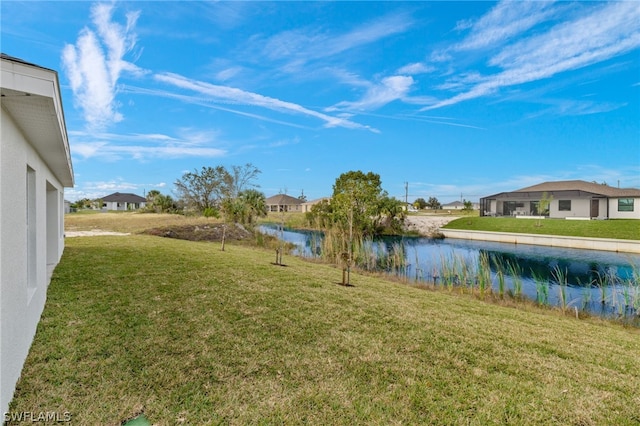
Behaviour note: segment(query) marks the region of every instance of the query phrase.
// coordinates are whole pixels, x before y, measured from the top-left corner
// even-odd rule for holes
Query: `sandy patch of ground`
[[[443,216],[429,216],[421,215],[417,216],[411,215],[405,218],[405,228],[410,231],[415,231],[424,236],[432,236],[438,232],[439,228],[453,220],[459,218],[459,216],[453,216],[449,215]]]
[[[87,231],[65,231],[65,237],[77,237],[98,236],[107,235],[116,236],[118,235],[123,236],[130,235],[130,233],[124,233],[108,231],[104,231],[99,229],[95,229]]]

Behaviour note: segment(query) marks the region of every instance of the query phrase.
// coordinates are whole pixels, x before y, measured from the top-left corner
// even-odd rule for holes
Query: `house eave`
[[[54,71],[40,67],[3,55],[1,61],[1,101],[2,113],[10,116],[41,158],[45,159],[53,173],[64,187],[74,187],[74,177],[69,145],[59,87],[58,74]]]

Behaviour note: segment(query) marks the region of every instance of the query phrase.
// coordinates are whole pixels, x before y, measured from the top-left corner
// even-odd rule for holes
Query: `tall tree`
[[[200,212],[205,212],[208,210],[220,210],[222,201],[230,196],[233,184],[233,178],[229,172],[222,166],[215,167],[202,167],[201,171],[188,172],[175,182],[176,193],[186,206]]]
[[[441,204],[436,197],[430,197],[428,201],[427,202],[427,206],[432,209],[436,210],[437,209],[441,209]]]
[[[244,166],[232,166],[232,169],[230,173],[232,180],[230,198],[237,198],[241,192],[247,189],[259,187],[254,181],[256,180],[261,171],[256,167],[250,163],[246,163]]]
[[[375,233],[375,222],[380,212],[380,201],[388,195],[382,190],[380,176],[372,172],[364,173],[360,171],[350,171],[339,175],[333,187],[332,204],[335,222],[351,227],[354,232],[371,235]]]

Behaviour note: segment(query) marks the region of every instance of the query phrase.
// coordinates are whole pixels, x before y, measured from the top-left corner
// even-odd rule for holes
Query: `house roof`
[[[143,197],[130,193],[121,193],[117,192],[101,198],[103,202],[117,202],[136,203],[140,203],[148,201]]]
[[[618,188],[609,186],[605,184],[601,184],[579,180],[570,180],[568,181],[555,181],[547,182],[520,189],[513,192],[544,192],[567,191],[581,191],[609,197],[618,197],[623,196],[640,197],[640,189],[630,188]]]
[[[570,180],[566,181],[555,181],[545,182],[535,185],[523,188],[510,192],[504,192],[488,196],[482,198],[494,198],[502,196],[511,196],[521,194],[541,194],[545,192],[551,194],[561,192],[580,192],[589,193],[605,197],[640,197],[640,189],[632,188],[618,188],[596,183],[579,180]]]
[[[442,205],[443,208],[449,206],[449,207],[460,206],[464,206],[464,203],[463,203],[459,201],[455,201],[453,202],[452,202]]]
[[[308,205],[314,205],[323,201],[331,201],[331,197],[322,197],[309,201],[303,202],[303,204]]]
[[[266,205],[298,205],[304,203],[300,199],[284,194],[277,194],[266,199],[265,201]]]
[[[5,54],[0,54],[1,67],[1,99],[3,114],[5,110],[39,155],[43,158],[54,175],[64,187],[74,187],[74,176],[57,72]]]

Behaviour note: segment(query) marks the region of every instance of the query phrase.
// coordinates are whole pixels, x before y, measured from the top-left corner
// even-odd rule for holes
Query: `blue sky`
[[[185,173],[204,166],[253,164],[262,171],[258,183],[267,197],[280,192],[312,199],[330,195],[335,178],[349,170],[379,173],[387,193],[404,200],[406,184],[410,200],[434,196],[444,203],[462,199],[476,201],[482,196],[553,180],[579,179],[640,188],[640,4],[636,2],[190,2],[23,2],[1,1],[1,51],[59,72],[76,184],[66,191],[66,199],[95,198],[117,191],[141,194],[153,189],[173,195],[173,183]]]

